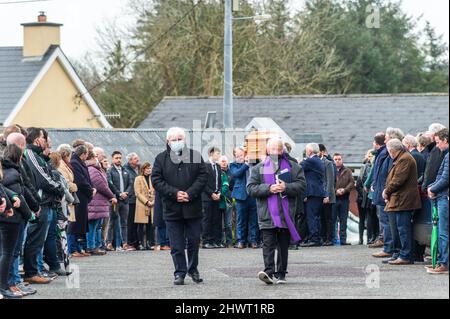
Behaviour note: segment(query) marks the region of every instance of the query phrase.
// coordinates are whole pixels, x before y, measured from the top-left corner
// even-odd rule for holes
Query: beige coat
[[[69,189],[70,192],[73,193],[77,192],[78,188],[76,184],[74,182],[74,175],[72,171],[68,166],[62,159],[61,161],[58,170],[63,176],[67,182]],[[75,222],[75,206],[71,204],[68,204],[69,216],[69,221],[74,222]]]
[[[153,222],[153,209],[155,198],[155,191],[150,180],[150,185],[147,184],[147,179],[143,176],[138,176],[135,180],[134,186],[136,198],[135,223],[140,224],[149,224],[149,216],[151,219]],[[146,206],[147,202],[150,202],[151,207]]]

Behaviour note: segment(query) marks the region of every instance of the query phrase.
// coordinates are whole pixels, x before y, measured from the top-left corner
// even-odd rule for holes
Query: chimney
[[[47,17],[45,12],[41,11],[36,22],[27,23],[21,24],[24,29],[23,57],[38,57],[43,56],[51,45],[60,45],[60,28],[63,24],[53,23],[47,22]]]

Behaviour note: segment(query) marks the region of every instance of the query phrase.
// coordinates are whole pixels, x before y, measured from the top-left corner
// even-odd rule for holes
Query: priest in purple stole
[[[296,229],[294,221],[297,208],[297,197],[306,190],[306,181],[303,170],[295,161],[289,160],[284,151],[284,144],[281,138],[270,138],[267,143],[267,158],[253,168],[247,188],[248,194],[257,200],[258,222],[262,235],[265,270],[258,273],[258,278],[267,284],[281,284],[286,282],[289,245],[291,240],[299,241],[300,237]],[[275,251],[277,251],[277,261],[275,265]]]

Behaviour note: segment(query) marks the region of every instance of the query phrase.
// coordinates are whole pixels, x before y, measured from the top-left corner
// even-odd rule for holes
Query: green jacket
[[[222,182],[221,195],[221,199],[220,201],[219,208],[224,210],[227,209],[227,201],[230,201],[230,194],[231,196],[230,189],[229,180],[227,172],[223,171],[222,170],[221,178]]]

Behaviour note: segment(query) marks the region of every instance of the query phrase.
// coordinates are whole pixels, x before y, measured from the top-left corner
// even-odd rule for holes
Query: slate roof
[[[264,97],[234,98],[234,127],[245,128],[254,117],[270,117],[292,138],[298,143],[302,143],[299,139],[303,139],[305,135],[322,137],[322,142],[327,145],[330,152],[339,152],[344,154],[346,161],[355,163],[360,162],[367,150],[371,148],[373,135],[377,132],[386,130],[389,126],[401,128],[405,133],[415,134],[426,130],[431,123],[440,122],[448,127],[449,121],[449,94],[399,94],[395,95],[319,95]],[[194,120],[200,120],[203,127],[207,112],[217,112],[217,126],[222,127],[222,97],[166,97],[141,124],[139,128],[166,128],[170,126],[179,126],[190,129]]]
[[[41,59],[33,58],[24,59],[22,56],[22,47],[0,47],[0,125],[3,124],[14,108],[45,64],[48,59],[56,48],[56,46],[51,46],[45,55]]]

